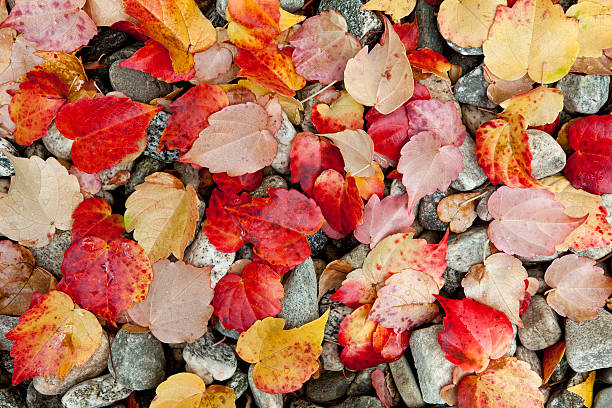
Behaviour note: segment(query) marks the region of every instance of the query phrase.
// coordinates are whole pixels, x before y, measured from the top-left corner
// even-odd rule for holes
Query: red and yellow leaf
[[[150,408],[235,408],[235,394],[232,388],[222,385],[215,384],[208,387],[200,377],[191,373],[179,373],[169,377],[156,388],[156,395],[151,403]]]
[[[123,221],[123,216],[119,214],[112,214],[112,209],[106,200],[98,197],[94,197],[84,201],[75,209],[72,215],[73,220],[72,243],[77,241],[86,236],[95,236],[106,241],[121,237],[126,232]]]

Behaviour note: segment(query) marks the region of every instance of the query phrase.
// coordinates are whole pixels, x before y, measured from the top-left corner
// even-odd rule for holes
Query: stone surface
[[[166,163],[172,163],[177,161],[179,157],[179,153],[178,149],[170,150],[157,151],[158,146],[164,130],[167,126],[167,122],[171,115],[165,111],[161,111],[155,115],[149,124],[147,131],[147,145],[143,153],[144,155]]]
[[[429,90],[431,98],[439,100],[442,102],[452,102],[456,106],[459,111],[460,105],[456,99],[452,91],[452,86],[451,82],[439,77],[435,75],[432,75],[427,78],[417,82],[423,85]]]
[[[306,237],[308,241],[309,245],[311,249],[311,256],[314,257],[318,255],[322,251],[325,246],[327,242],[327,237],[323,231],[320,230],[313,234]]]
[[[569,250],[573,253],[577,254],[577,255],[593,259],[593,260],[597,260],[604,257],[612,252],[612,246],[605,246],[603,247],[589,248],[585,250],[577,250],[570,247]]]
[[[494,109],[498,106],[487,98],[487,90],[489,83],[484,79],[481,65],[461,77],[455,84],[454,89],[456,99],[461,103],[464,103],[489,109]]]
[[[280,128],[275,135],[278,142],[278,151],[276,156],[270,166],[277,172],[281,174],[290,174],[290,162],[291,142],[296,135],[297,131],[284,112],[282,112],[282,116],[283,120]]]
[[[45,395],[54,395],[63,394],[75,385],[100,375],[107,367],[107,360],[109,356],[109,340],[107,334],[103,333],[100,347],[94,353],[88,361],[83,366],[76,366],[71,369],[64,380],[61,380],[55,376],[45,377],[38,376],[33,379],[33,385],[38,392]]]
[[[464,55],[458,52],[449,52],[447,58],[451,64],[459,66],[462,68],[462,73],[466,73],[470,71],[475,68],[482,63],[484,57],[480,56],[468,55]]]
[[[570,73],[564,77],[557,83],[556,88],[562,92],[564,97],[564,110],[570,113],[593,114],[598,112],[608,99],[610,80],[609,76],[595,75],[581,75]]]
[[[57,395],[51,396],[42,394],[37,391],[31,382],[27,389],[26,398],[26,404],[28,408],[63,408],[61,401],[61,396]]]
[[[597,375],[597,379],[607,384],[612,384],[612,368],[606,368],[604,369],[598,370]]]
[[[119,67],[120,61],[114,61],[110,67],[109,72],[109,76],[111,84],[114,90],[124,93],[125,95],[138,102],[147,103],[156,98],[162,97],[170,93],[173,89],[172,85],[160,80],[154,78],[151,74],[140,71]]]
[[[108,29],[101,29],[99,33],[90,40],[87,46],[81,49],[80,54],[84,62],[89,62],[96,61],[105,55],[110,55],[129,44],[132,40],[130,35],[124,32]]]
[[[236,371],[229,380],[226,381],[226,385],[234,390],[236,400],[241,397],[248,388],[248,379],[247,374],[240,371]]]
[[[383,24],[379,17],[373,11],[365,11],[359,10],[364,3],[360,0],[321,0],[318,9],[318,13],[328,10],[333,9],[341,13],[346,19],[348,27],[348,31],[352,34],[365,46],[371,38],[370,33],[377,31],[383,30]]]
[[[46,134],[41,139],[44,145],[51,154],[57,158],[59,158],[70,161],[71,159],[71,149],[74,141],[67,138],[62,135],[57,129],[54,122],[48,129]]]
[[[108,368],[110,373],[116,373],[117,380],[123,387],[135,390],[142,390],[155,388],[158,385],[165,379],[165,369],[166,361],[161,343],[150,333],[129,333],[124,330],[120,330],[113,341],[111,347],[111,356],[108,361]]]
[[[6,177],[11,176],[14,172],[14,168],[12,164],[4,154],[0,151],[0,177]],[[8,151],[11,154],[18,157],[19,155],[17,151],[10,141],[0,136],[0,149]]]
[[[10,351],[13,344],[13,341],[6,339],[5,335],[17,325],[19,321],[18,317],[4,315],[0,315],[0,350],[5,351]]]
[[[453,189],[461,191],[470,191],[482,185],[487,179],[487,178],[484,172],[477,162],[476,155],[476,144],[473,138],[468,134],[459,149],[463,157],[463,169],[457,178],[450,185]]]
[[[33,246],[29,248],[35,258],[37,266],[41,267],[52,273],[57,278],[61,278],[61,265],[63,261],[65,252],[70,246],[72,237],[71,230],[65,231],[56,230],[55,235],[50,243],[46,246],[37,248]]]
[[[329,292],[322,297],[319,306],[319,313],[322,314],[329,308],[330,312],[325,328],[325,333],[324,338],[331,341],[337,341],[337,337],[340,323],[341,323],[345,316],[351,313],[353,309],[339,302],[330,300],[331,292]]]
[[[485,244],[488,239],[487,231],[486,227],[478,226],[470,228],[466,231],[460,234],[451,234],[448,240],[447,253],[447,267],[460,272],[467,272],[472,265],[483,262],[483,250],[486,249],[486,256],[490,255],[490,249],[488,244],[485,249]]]
[[[452,373],[455,366],[445,358],[445,354],[439,345],[437,339],[438,334],[444,330],[441,324],[440,324],[414,331],[410,339],[410,349],[413,356],[422,395],[424,402],[432,404],[443,404],[444,402],[439,394],[441,387],[452,382]]]
[[[376,369],[387,371],[387,367],[386,364],[380,364],[380,365],[373,367],[368,368],[357,372],[346,393],[347,396],[356,396],[369,394],[374,392],[371,376],[373,371]]]
[[[339,371],[343,370],[344,366],[340,358],[340,353],[339,346],[333,343],[324,341],[322,344],[322,351],[321,358],[324,369],[328,371]]]
[[[361,268],[366,257],[370,250],[369,245],[365,244],[361,244],[357,246],[347,254],[341,258],[348,263],[355,269]]]
[[[404,185],[402,184],[401,180],[395,179],[393,179],[390,186],[389,195],[393,196],[397,195],[401,195],[406,193],[406,189]]]
[[[447,196],[449,192],[443,192],[437,191],[432,194],[423,197],[420,201],[418,217],[420,223],[424,229],[438,231],[445,231],[448,227],[448,223],[442,222],[439,218],[437,212],[437,205],[443,198]]]
[[[318,402],[329,402],[340,398],[346,393],[352,381],[355,377],[355,373],[349,372],[345,373],[341,372],[324,372],[319,378],[309,380],[305,385],[305,393],[308,399]]]
[[[248,375],[248,382],[255,404],[259,408],[283,408],[283,394],[269,394],[259,390],[255,384],[252,376],[254,364],[251,364],[249,368]]]
[[[425,406],[416,378],[405,356],[398,360],[388,364],[396,387],[405,405],[409,408],[420,408]]]
[[[131,161],[124,163],[119,163],[111,167],[98,172],[100,178],[102,183],[102,190],[111,191],[117,189],[120,185],[115,184],[113,179],[116,177],[119,172],[124,171],[131,173],[135,165],[135,161]]]
[[[346,399],[340,406],[340,408],[383,408],[383,405],[378,398],[371,396],[354,396]]]
[[[109,406],[115,402],[125,399],[132,393],[132,390],[124,387],[118,382],[116,382],[111,374],[89,380],[79,384],[70,389],[62,398],[62,402],[65,408],[96,408]]]
[[[16,388],[12,387],[6,388],[0,388],[0,407],[5,408],[21,408],[25,405],[21,396]]]
[[[447,293],[452,295],[456,293],[461,287],[461,281],[466,273],[457,271],[447,267],[443,274],[444,282],[442,289]]]
[[[126,197],[135,191],[135,187],[140,184],[144,183],[144,179],[149,175],[154,173],[160,171],[165,168],[165,163],[150,157],[142,157],[136,164],[134,169],[131,174],[130,180],[125,186],[125,193]]]
[[[263,178],[261,184],[251,193],[252,197],[259,198],[269,197],[268,190],[270,188],[276,188],[287,189],[288,187],[287,181],[282,177],[278,175],[271,175]]]
[[[583,372],[598,369],[612,367],[612,314],[605,310],[599,310],[597,318],[580,322],[576,322],[566,319],[565,327],[566,353],[566,357],[569,364],[572,369],[577,372]]]
[[[534,351],[541,350],[554,344],[561,339],[562,331],[557,319],[557,315],[550,307],[543,296],[537,295],[531,298],[530,306],[521,317],[524,327],[518,329],[518,334],[521,344],[528,349]]]
[[[236,340],[239,338],[240,334],[241,333],[236,330],[232,329],[227,329],[223,326],[221,322],[219,320],[215,326],[215,330],[216,330],[223,335]]]
[[[418,21],[419,35],[418,48],[427,47],[437,52],[442,53],[444,49],[444,43],[445,41],[439,33],[436,14],[436,10],[430,5],[423,0],[417,0],[414,14],[417,21]]]
[[[536,129],[530,129],[526,131],[529,136],[529,143],[530,149],[533,155],[532,164],[532,176],[538,179],[553,175],[561,171],[565,167],[566,161],[566,155],[561,146],[557,143],[555,139],[547,133]]]
[[[595,396],[593,408],[608,408],[612,407],[612,387],[608,387],[598,392],[596,396]]]
[[[446,40],[446,42],[450,48],[451,48],[455,51],[463,55],[470,56],[476,56],[483,55],[483,52],[482,47],[475,48],[473,47],[461,47],[454,43],[448,40]]]
[[[322,408],[321,406],[311,402],[301,399],[295,399],[290,402],[289,407],[290,408]]]
[[[588,373],[576,373],[571,376],[564,388],[556,391],[552,393],[546,405],[546,408],[583,408],[584,399],[578,395],[565,389],[579,384],[585,381],[588,377]]]
[[[495,114],[477,107],[470,105],[466,104],[462,104],[461,107],[462,117],[462,121],[471,135],[475,135],[478,128],[483,124],[491,120],[496,118]]]
[[[303,119],[300,125],[303,132],[310,132],[317,133],[316,129],[312,123],[311,119],[311,115],[313,106],[317,103],[316,97],[312,97],[319,92],[325,87],[321,84],[317,83],[312,83],[297,91],[296,94],[296,98],[299,100],[306,100],[303,104],[304,110],[304,114]]]
[[[184,261],[198,267],[209,265],[213,265],[214,267],[211,272],[211,285],[214,288],[219,280],[226,275],[227,271],[235,259],[235,253],[225,253],[218,251],[215,247],[209,240],[204,231],[200,229],[195,239],[185,251]]]
[[[208,332],[193,343],[187,344],[183,351],[182,356],[186,363],[186,371],[197,374],[209,385],[213,380],[221,381],[229,379],[235,372],[237,368],[237,359],[232,347],[224,343],[217,344],[212,334]]]
[[[532,370],[537,373],[541,377],[542,375],[542,365],[540,360],[537,354],[533,351],[526,348],[522,346],[517,346],[514,354],[516,358],[529,364],[530,364]]]
[[[318,283],[312,259],[310,257],[288,274],[285,280],[284,286],[285,296],[281,300],[282,310],[278,317],[285,319],[285,329],[290,329],[301,326],[318,318],[319,317],[317,296],[318,292]]]

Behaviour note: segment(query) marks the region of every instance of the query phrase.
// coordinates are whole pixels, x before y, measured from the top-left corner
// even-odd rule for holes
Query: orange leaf
[[[566,346],[565,341],[561,341],[543,350],[542,361],[543,383],[547,383],[552,375],[555,369],[563,357],[565,352]]]
[[[57,75],[60,79],[69,89],[69,93],[68,98],[70,102],[74,102],[82,98],[87,97],[94,98],[97,92],[94,82],[88,79],[81,60],[72,54],[56,51],[38,51],[34,54],[41,57],[45,60],[44,64],[33,68],[33,71],[45,71]]]
[[[477,215],[476,214],[475,209],[477,202],[474,198],[480,196],[480,193],[460,193],[450,195],[444,198],[438,203],[437,210],[438,217],[444,222],[450,223],[450,229],[452,232],[459,233],[466,231],[471,226]]]
[[[156,395],[151,403],[150,408],[235,408],[235,395],[233,390],[229,387],[215,384],[207,387],[202,379],[196,375],[191,373],[179,373],[169,377],[156,388]]]
[[[86,236],[96,236],[106,241],[121,237],[125,232],[123,220],[123,216],[118,214],[112,214],[112,209],[109,203],[105,200],[99,197],[95,197],[84,201],[75,209],[72,215],[73,220],[72,243],[77,241]]]
[[[408,55],[408,59],[412,67],[419,69],[424,73],[432,73],[441,78],[449,81],[448,72],[451,68],[450,62],[442,55],[428,48],[422,48],[420,49],[411,51]]]
[[[238,47],[248,50],[255,50],[265,48],[282,30],[279,24],[281,17],[280,1],[276,0],[228,0],[225,16],[229,23],[227,33],[230,41]]]
[[[383,197],[385,187],[384,180],[384,174],[379,164],[373,161],[371,166],[374,170],[374,174],[368,177],[355,177],[355,180],[359,194],[364,200],[369,200],[373,195],[377,195],[379,197]],[[346,174],[349,176],[351,174]]]

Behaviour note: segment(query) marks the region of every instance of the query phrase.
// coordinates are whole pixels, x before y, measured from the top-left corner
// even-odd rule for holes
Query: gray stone
[[[227,329],[223,326],[221,322],[220,321],[216,324],[215,328],[218,332],[225,336],[236,340],[239,338],[240,334],[241,333],[236,330],[232,329]]]
[[[329,309],[330,313],[326,324],[324,338],[331,341],[337,341],[337,337],[340,325],[345,316],[351,313],[353,309],[339,302],[330,300],[331,293],[329,292],[323,296],[320,302],[319,309],[320,314],[322,314]]]
[[[171,115],[165,111],[161,111],[155,115],[149,124],[147,131],[147,145],[143,153],[144,155],[166,163],[172,163],[177,161],[179,157],[179,150],[176,149],[172,150],[167,150],[157,151],[158,146],[164,130],[167,126],[167,122]]]
[[[532,176],[538,179],[553,175],[561,171],[565,167],[566,161],[566,155],[561,146],[557,143],[555,139],[547,133],[536,129],[530,129],[526,131],[529,136],[529,143],[530,149],[533,155],[532,166]]]
[[[496,118],[495,114],[481,108],[467,104],[463,104],[461,107],[462,117],[462,121],[471,135],[474,135],[479,127],[483,124],[487,122]]]
[[[569,369],[569,365],[564,355],[562,358],[554,369],[553,372],[550,377],[548,382],[553,383],[564,380]]]
[[[378,398],[371,396],[354,396],[346,399],[340,406],[340,408],[383,408],[383,405]]]
[[[577,254],[577,255],[589,258],[596,260],[604,257],[612,252],[612,246],[606,246],[602,247],[589,248],[585,250],[577,250],[570,247],[569,250],[573,253]]]
[[[449,47],[450,47],[455,51],[463,55],[470,56],[476,56],[483,55],[483,51],[482,47],[475,48],[473,47],[461,47],[454,43],[448,40],[445,40]]]
[[[328,371],[341,371],[345,368],[340,358],[340,354],[338,345],[334,343],[324,341],[322,344],[322,350],[321,357],[323,368]]]
[[[10,176],[14,174],[14,168],[12,164],[4,154],[0,150],[0,177],[6,177]],[[17,151],[11,143],[6,139],[0,136],[0,149],[8,152],[14,156],[20,157]]]
[[[444,404],[444,401],[439,394],[442,387],[452,382],[452,373],[455,366],[446,359],[445,354],[438,343],[437,337],[439,333],[443,331],[443,326],[440,324],[414,331],[410,339],[410,347],[416,368],[421,391],[424,402],[432,404]]]
[[[111,356],[108,361],[108,368],[110,373],[117,376],[117,382],[124,387],[134,390],[142,390],[154,388],[164,380],[166,361],[161,343],[150,333],[131,333],[124,330],[120,330],[113,341],[111,347]]]
[[[450,52],[448,58],[449,62],[454,65],[461,67],[462,73],[466,73],[470,71],[475,68],[482,63],[483,57],[481,56],[468,55],[464,55],[458,52]]]
[[[112,62],[109,71],[109,76],[111,84],[114,90],[121,92],[132,99],[139,102],[148,103],[154,99],[165,96],[173,91],[173,86],[163,81],[154,78],[151,74],[136,70],[119,67],[120,61]]]
[[[187,344],[183,351],[182,356],[186,363],[186,371],[197,374],[208,384],[212,383],[213,379],[219,381],[227,380],[234,374],[237,368],[237,359],[232,347],[224,343],[215,344],[216,342],[212,334],[208,332],[193,343]]]
[[[57,395],[51,396],[42,394],[37,391],[31,382],[27,389],[26,398],[26,404],[28,408],[63,408],[61,401],[61,396]]]
[[[583,399],[576,394],[571,392],[564,389],[556,391],[552,393],[546,404],[546,408],[583,408]]]
[[[393,196],[398,195],[406,194],[406,189],[404,185],[402,184],[401,180],[395,179],[391,182],[391,185],[389,195]]]
[[[493,218],[488,211],[488,201],[491,195],[496,189],[494,188],[487,188],[487,190],[481,199],[480,199],[476,208],[476,211],[479,218],[484,221],[491,221]]]
[[[29,248],[33,255],[36,261],[36,265],[41,267],[52,273],[57,278],[61,278],[61,265],[64,258],[64,254],[71,244],[72,237],[71,230],[65,231],[56,230],[56,232],[51,242],[46,246],[37,248],[33,247]]]
[[[309,132],[318,133],[317,129],[316,129],[312,123],[311,117],[312,109],[317,102],[315,95],[323,89],[325,86],[317,82],[306,86],[300,90],[296,92],[296,98],[301,101],[306,100],[303,104],[304,110],[304,115],[302,121],[300,125],[303,132]]]
[[[461,77],[455,84],[454,88],[455,96],[459,102],[490,109],[494,109],[498,106],[487,98],[487,90],[489,83],[484,79],[481,65],[470,72]]]
[[[576,322],[566,319],[565,329],[566,351],[565,355],[570,366],[575,372],[584,372],[604,368],[612,367],[612,314],[604,309],[598,311],[598,316],[593,319],[580,322]]]
[[[607,215],[606,219],[611,225],[612,223],[612,194],[603,194],[601,195],[602,199],[602,204],[606,207],[607,211]]]
[[[17,388],[11,387],[7,388],[0,388],[0,407],[5,408],[21,408],[25,405],[21,396]]]
[[[444,284],[442,288],[445,292],[452,295],[456,293],[461,287],[461,281],[466,273],[460,272],[450,268],[446,268],[443,275],[444,280]]]
[[[358,269],[362,267],[366,257],[370,250],[369,245],[365,244],[360,244],[348,253],[341,258],[343,260],[350,264],[354,269]]]
[[[290,174],[290,154],[292,146],[291,143],[297,132],[294,126],[290,121],[285,113],[283,111],[282,116],[283,120],[280,128],[275,135],[278,142],[278,152],[270,166],[277,172],[281,174]]]
[[[211,286],[214,288],[219,280],[226,275],[228,270],[235,258],[235,253],[226,253],[218,251],[214,245],[209,240],[204,231],[200,229],[195,239],[185,251],[184,261],[198,267],[202,267],[208,265],[214,266],[211,272]]]
[[[252,393],[255,404],[258,408],[283,408],[283,394],[269,394],[262,391],[255,385],[252,374],[253,370],[254,364],[251,364],[249,368],[248,375],[248,383]]]
[[[527,269],[528,276],[534,278],[538,280],[539,286],[536,294],[542,294],[551,288],[546,284],[544,277],[545,275],[545,268],[537,266],[535,267]]]
[[[104,31],[101,31],[89,41],[86,47],[83,47],[80,51],[83,61],[88,62],[96,61],[105,55],[109,55],[126,46],[132,41],[130,35],[124,32],[113,30],[108,30]]]
[[[558,251],[554,251],[556,252],[552,255],[537,255],[533,257],[529,258],[520,256],[517,255],[517,258],[521,260],[524,263],[538,263],[549,262],[557,258],[558,258],[561,253]]]
[[[121,162],[111,167],[98,172],[100,178],[102,183],[102,190],[110,191],[114,190],[120,186],[115,183],[115,177],[118,176],[119,172],[126,172],[131,173],[135,165],[134,161],[129,161],[127,162]],[[137,158],[134,156],[134,160]]]
[[[441,231],[446,231],[448,227],[448,223],[442,222],[439,218],[437,212],[437,205],[443,198],[447,196],[449,192],[443,192],[437,191],[432,194],[426,196],[421,199],[419,207],[419,215],[418,213],[419,222],[422,226],[424,228],[428,230]]]
[[[461,272],[467,272],[472,265],[483,262],[483,250],[485,250],[485,257],[490,255],[490,250],[489,246],[484,244],[488,241],[487,227],[477,226],[470,228],[466,231],[460,234],[451,234],[448,240],[447,253],[446,257],[448,268]]]
[[[517,336],[517,331],[518,327],[514,324],[512,325],[513,329],[513,339],[511,344],[508,350],[504,355],[507,356],[512,356],[515,354],[517,346],[517,340],[516,342]]]
[[[478,165],[476,155],[476,144],[473,138],[468,134],[459,149],[462,154],[463,160],[463,169],[457,178],[450,185],[453,189],[461,191],[470,191],[482,185],[487,179],[487,177],[481,167]]]
[[[349,372],[345,373],[341,372],[324,372],[319,378],[309,380],[305,385],[305,395],[311,400],[318,402],[327,402],[339,399],[344,395],[345,395],[352,381],[355,377],[355,373]]]
[[[459,111],[461,107],[459,103],[456,99],[452,90],[452,86],[451,82],[444,79],[436,75],[432,75],[427,78],[419,81],[418,83],[425,86],[429,91],[430,95],[432,99],[436,99],[442,102],[452,102]]]
[[[292,400],[289,406],[289,408],[322,408],[321,406],[305,400],[301,399],[296,399]]]
[[[18,317],[9,316],[5,315],[0,315],[0,350],[5,351],[10,351],[14,341],[10,341],[6,338],[6,334],[11,330],[17,325],[19,321]]]
[[[597,75],[581,75],[570,73],[564,77],[557,83],[556,88],[562,92],[564,97],[564,110],[570,113],[594,114],[600,110],[608,99],[610,80],[609,76]]]
[[[54,395],[63,394],[75,385],[100,375],[107,367],[107,361],[109,357],[109,340],[107,334],[103,333],[100,347],[94,353],[84,365],[80,366],[75,366],[69,371],[64,380],[61,380],[55,376],[45,377],[38,376],[34,378],[32,384],[39,393],[46,395]]]
[[[31,145],[26,147],[24,151],[24,156],[28,158],[32,157],[33,156],[37,156],[43,159],[44,161],[49,154],[45,147],[44,146],[41,141],[36,141]]]
[[[369,394],[374,392],[371,376],[373,371],[376,369],[387,371],[386,364],[381,364],[374,367],[367,368],[363,370],[356,372],[356,374],[346,393],[348,397],[349,396],[356,396]]]
[[[359,10],[364,3],[360,0],[321,0],[318,9],[318,13],[332,9],[336,10],[343,15],[347,22],[349,32],[355,36],[364,46],[371,39],[369,34],[383,29],[383,24],[379,17],[373,11],[365,11]]]
[[[594,400],[594,404],[592,408],[608,408],[612,407],[612,387],[608,387],[598,392]]]
[[[114,380],[112,373],[107,375],[92,379],[79,384],[70,389],[62,398],[62,402],[65,408],[99,408],[109,406],[114,403],[128,397],[132,392],[132,390],[124,387],[118,382]]]
[[[278,175],[271,175],[263,178],[261,183],[251,194],[252,197],[259,198],[269,197],[268,190],[270,188],[276,188],[287,189],[288,187],[287,181],[282,177]]]
[[[225,382],[226,385],[234,390],[236,400],[240,398],[248,388],[248,375],[240,371],[236,371],[232,376],[232,377]]]
[[[415,17],[418,22],[419,35],[418,48],[427,47],[439,53],[442,53],[444,49],[444,44],[445,40],[442,37],[439,32],[437,21],[436,10],[430,5],[423,0],[417,0],[414,13]]]
[[[535,352],[526,348],[522,346],[517,346],[514,354],[516,358],[529,364],[532,370],[537,373],[541,377],[542,375],[542,365],[538,356]]]
[[[327,236],[321,229],[314,234],[310,235],[306,237],[308,242],[311,249],[311,256],[316,256],[322,251],[325,246],[327,242]]]
[[[278,317],[285,319],[285,329],[290,329],[301,326],[318,318],[319,317],[317,296],[318,283],[312,259],[309,257],[301,264],[291,271],[285,281],[284,287],[285,295],[281,302],[282,310]]]
[[[71,149],[74,141],[63,136],[56,127],[55,122],[48,128],[47,132],[43,138],[41,139],[44,145],[51,154],[56,157],[69,161],[71,160]]]
[[[104,65],[109,66],[115,62],[120,61],[126,59],[130,57],[145,44],[139,43],[135,43],[137,44],[127,46],[120,49],[112,53],[113,54],[103,56],[100,60],[100,63]]]
[[[125,186],[125,195],[128,196],[135,191],[135,187],[140,184],[144,183],[144,179],[149,175],[154,173],[160,171],[165,168],[165,163],[150,157],[142,157],[136,164],[134,169],[131,174],[130,180]]]
[[[420,408],[425,406],[416,378],[405,356],[398,360],[388,364],[396,387],[405,405],[409,408]]]
[[[604,368],[606,369],[598,370],[597,375],[597,379],[607,384],[612,384],[612,368]]]
[[[518,329],[518,334],[521,344],[528,349],[534,351],[546,348],[554,344],[560,340],[562,335],[562,331],[557,319],[557,315],[548,305],[543,296],[537,295],[531,298],[530,305],[521,317],[524,327]]]

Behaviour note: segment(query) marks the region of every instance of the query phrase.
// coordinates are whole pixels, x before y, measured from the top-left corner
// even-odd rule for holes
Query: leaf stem
[[[332,86],[337,82],[339,82],[336,80],[334,81],[333,81],[329,84],[316,93],[303,100],[299,101],[302,104],[313,98],[324,91],[328,89]]]

